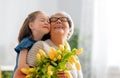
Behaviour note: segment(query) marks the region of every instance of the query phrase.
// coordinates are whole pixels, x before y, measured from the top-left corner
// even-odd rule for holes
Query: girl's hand
[[[61,78],[67,78],[66,73],[63,71],[58,71],[57,74],[58,77]]]
[[[14,78],[25,78],[26,75],[21,72],[21,69],[17,68],[14,74]]]

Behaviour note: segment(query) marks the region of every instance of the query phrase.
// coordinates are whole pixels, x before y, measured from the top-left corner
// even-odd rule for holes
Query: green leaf
[[[42,74],[46,74],[47,70],[48,69],[44,66],[41,71],[44,73]]]
[[[53,61],[51,61],[51,64],[56,67],[57,65],[58,64]]]

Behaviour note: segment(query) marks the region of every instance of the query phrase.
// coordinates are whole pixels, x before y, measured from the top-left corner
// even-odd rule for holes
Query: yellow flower
[[[34,72],[35,70],[35,68],[29,68],[29,72]]]
[[[53,72],[50,70],[46,73],[51,76],[52,74],[53,76]]]
[[[52,67],[53,68],[51,65],[49,65],[47,71],[48,76],[49,75],[53,75]]]
[[[23,72],[25,74],[29,74],[29,68],[21,68],[21,72]]]
[[[45,56],[46,58],[46,56],[45,52],[41,49],[39,49],[39,52],[41,56]]]
[[[40,53],[37,53],[36,56],[36,60],[39,61],[41,60],[41,56]]]
[[[72,64],[78,61],[76,60],[75,56],[71,56],[69,60],[70,63]]]
[[[38,78],[40,76],[38,75],[37,74],[35,78]]]
[[[48,67],[48,71],[51,70],[52,70],[52,66],[50,64]]]
[[[58,55],[57,59],[60,60],[61,59],[61,55]]]
[[[48,67],[50,64],[51,63],[46,63],[46,67]]]
[[[64,50],[64,46],[63,45],[59,45],[59,50],[62,51]]]
[[[56,58],[57,52],[55,48],[51,47],[50,52],[48,52],[48,56],[51,60],[56,61],[57,59]]]
[[[51,46],[50,51],[55,52],[56,52],[56,49],[52,47]]]
[[[53,61],[57,61],[57,60],[56,56],[53,60]]]
[[[25,78],[30,78],[31,77],[29,73],[28,76],[27,74]]]
[[[78,49],[76,50],[76,54],[81,54],[83,52],[83,48]]]
[[[75,65],[77,70],[80,70],[81,68],[81,66],[79,62],[76,62]]]
[[[82,48],[78,49],[75,49],[71,50],[66,47],[62,45],[59,45],[58,49],[56,49],[52,47],[51,46],[50,50],[46,56],[46,52],[43,51],[45,50],[39,49],[37,54],[36,55],[36,59],[37,63],[36,61],[37,65],[33,68],[22,68],[21,70],[25,75],[26,73],[26,78],[32,78],[30,77],[35,78],[42,77],[49,78],[53,77],[56,78],[57,74],[55,73],[58,71],[65,71],[65,73],[67,77],[68,78],[72,78],[72,76],[69,70],[72,70],[73,68],[73,64],[76,68],[76,70],[80,70],[81,68],[81,64],[80,66],[79,60],[76,55],[79,54],[81,54],[83,50]]]
[[[67,78],[72,78],[72,76],[70,72],[71,71],[65,71]]]

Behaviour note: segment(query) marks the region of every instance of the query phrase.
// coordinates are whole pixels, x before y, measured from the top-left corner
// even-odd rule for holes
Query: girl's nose
[[[45,21],[45,24],[50,24],[49,21]]]

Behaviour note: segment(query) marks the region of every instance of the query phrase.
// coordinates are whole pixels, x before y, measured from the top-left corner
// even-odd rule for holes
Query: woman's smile
[[[62,29],[64,28],[60,25],[57,25],[53,28],[56,29]]]

